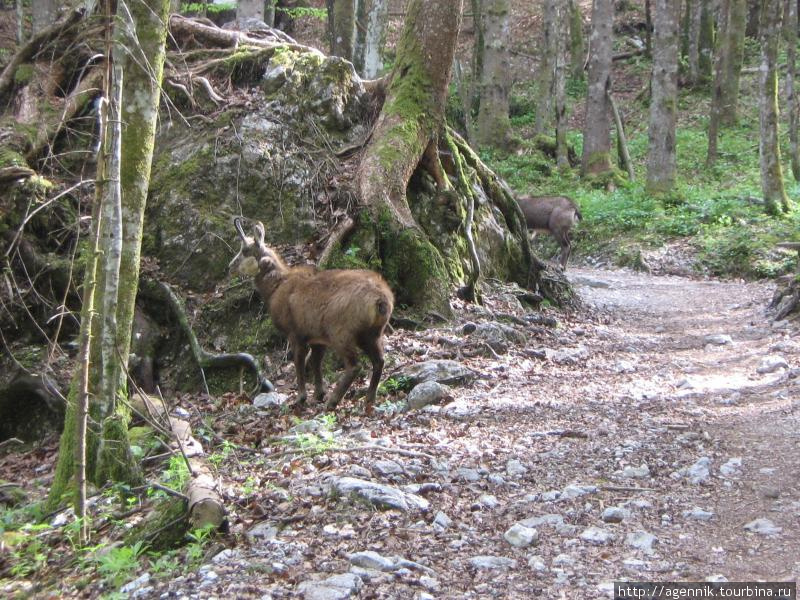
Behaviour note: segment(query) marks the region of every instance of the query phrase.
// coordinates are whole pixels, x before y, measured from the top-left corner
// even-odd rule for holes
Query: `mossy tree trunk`
[[[331,54],[352,61],[354,56],[354,52],[356,32],[356,0],[332,0],[328,5],[328,17]]]
[[[509,96],[510,78],[506,45],[509,37],[508,19],[509,7],[508,0],[484,0],[482,17],[484,46],[483,51],[483,68],[479,86],[480,94],[480,106],[477,119],[476,141],[479,146],[490,146],[503,149],[508,146],[510,129],[509,110]]]
[[[727,56],[724,64],[725,70],[722,84],[720,110],[720,120],[723,125],[734,125],[737,120],[740,77],[743,61],[747,6],[746,0],[728,0],[729,6],[723,41],[723,51]]]
[[[698,39],[697,43],[698,49],[698,60],[697,83],[703,85],[707,85],[710,81],[712,76],[714,39],[715,34],[714,27],[714,18],[713,9],[711,5],[711,0],[700,0],[700,9]]]
[[[554,70],[556,59],[557,32],[559,28],[557,4],[560,0],[544,0],[544,10],[542,26],[542,41],[539,67],[535,77],[537,89],[536,111],[534,129],[536,134],[543,134],[549,131],[553,115],[553,86]]]
[[[798,122],[800,118],[800,106],[798,102],[796,87],[796,60],[798,36],[798,9],[796,0],[786,0],[784,8],[784,35],[787,47],[786,106],[788,116],[789,138],[790,142],[789,147],[792,175],[796,181],[800,181],[800,156],[798,148]]]
[[[778,48],[780,38],[781,0],[762,0],[760,21],[761,55],[760,80],[760,139],[759,150],[762,192],[767,212],[771,214],[779,214],[789,210],[789,202],[785,190],[782,172],[778,130],[779,113],[778,108],[777,64]]]
[[[613,169],[610,157],[610,125],[608,95],[611,87],[612,43],[613,39],[612,32],[614,9],[613,0],[594,0],[593,4],[588,83],[582,164],[582,175],[587,176],[598,176],[611,173]]]
[[[571,20],[565,19],[565,10],[570,10],[568,4],[560,0],[557,6],[556,19],[557,30],[553,87],[556,147],[556,162],[560,171],[564,172],[569,170],[568,150],[566,136],[567,130],[566,107],[566,92],[565,87],[566,81],[566,44]]]
[[[651,95],[646,186],[647,191],[653,193],[665,193],[671,191],[674,186],[676,177],[676,116],[678,53],[678,24],[680,5],[679,0],[655,0],[655,27],[653,39],[653,62],[651,82]]]
[[[364,25],[356,27],[356,43],[354,51],[354,65],[359,75],[366,79],[373,79],[378,77],[383,67],[382,52],[385,39],[385,31],[388,14],[388,0],[359,0],[357,13],[359,22]]]
[[[115,303],[106,297],[109,272],[104,266],[107,255],[102,257],[94,305],[114,312],[107,320],[103,314],[93,320],[92,329],[104,332],[93,339],[90,354],[90,391],[93,397],[89,410],[93,422],[100,424],[92,429],[87,447],[87,477],[98,486],[108,480],[134,482],[141,478],[131,453],[127,437],[128,412],[121,400],[127,396],[125,365],[129,352],[135,300],[138,282],[144,211],[149,181],[165,52],[169,0],[130,0],[118,16],[115,32],[114,61],[125,74],[122,96],[122,121],[120,171],[119,182],[122,193],[119,211],[122,238],[119,247],[118,285]],[[57,468],[48,503],[52,506],[58,505],[72,482],[75,471],[75,419],[76,377],[70,392],[64,431],[62,435]],[[103,336],[108,344],[109,327],[101,325],[115,319],[116,326],[110,348],[102,348]],[[114,230],[101,221],[101,231],[112,240]],[[83,319],[92,318],[84,313]]]
[[[379,224],[381,244],[393,264],[391,276],[409,302],[422,308],[432,308],[449,312],[449,279],[444,258],[415,221],[406,194],[408,182],[422,159],[434,173],[439,172],[437,183],[446,187],[446,177],[442,177],[438,154],[438,143],[444,127],[444,111],[456,41],[461,22],[462,0],[412,0],[407,8],[404,30],[398,42],[395,64],[389,76],[385,101],[357,172],[357,185],[361,199],[370,209]]]
[[[583,28],[583,21],[580,6],[577,0],[568,0],[569,20],[569,39],[570,63],[571,77],[579,80],[583,79],[585,55]]]

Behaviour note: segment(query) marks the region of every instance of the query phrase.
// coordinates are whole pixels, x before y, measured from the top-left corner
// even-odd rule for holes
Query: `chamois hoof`
[[[275,391],[275,387],[270,380],[263,377],[259,383],[259,393],[269,393]]]

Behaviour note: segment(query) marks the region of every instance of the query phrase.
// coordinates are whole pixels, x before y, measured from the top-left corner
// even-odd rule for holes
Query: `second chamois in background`
[[[526,196],[518,197],[518,202],[525,217],[527,228],[533,231],[535,236],[536,232],[542,231],[550,233],[561,247],[560,258],[562,269],[566,269],[567,262],[571,252],[571,242],[570,233],[572,228],[581,218],[581,214],[577,205],[573,200],[565,196]]]
[[[359,373],[358,360],[359,350],[367,355],[372,365],[372,373],[366,398],[365,412],[371,415],[384,364],[384,330],[392,314],[394,297],[387,283],[378,273],[368,270],[320,270],[310,265],[288,267],[279,254],[264,243],[265,233],[263,223],[255,222],[253,237],[244,233],[241,220],[237,218],[234,223],[241,240],[241,249],[234,261],[240,275],[254,277],[254,284],[267,307],[274,325],[288,337],[294,358],[298,391],[298,404],[306,401],[305,373],[306,359],[310,348],[310,364],[314,380],[316,402],[323,399],[322,361],[327,348],[331,348],[345,364],[345,371],[327,398],[326,410],[334,409]]]

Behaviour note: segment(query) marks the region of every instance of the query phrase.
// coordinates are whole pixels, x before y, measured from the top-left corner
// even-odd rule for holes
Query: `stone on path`
[[[505,570],[516,567],[518,561],[505,557],[494,556],[488,555],[479,555],[469,559],[469,563],[473,568],[483,570]]]
[[[536,542],[538,538],[538,532],[536,529],[528,527],[520,523],[516,523],[504,533],[504,539],[513,546],[521,548],[530,546]]]
[[[653,546],[658,541],[657,537],[643,530],[638,530],[627,535],[626,540],[627,544],[648,554],[654,553]]]
[[[297,587],[297,591],[303,595],[304,600],[344,600],[352,597],[359,593],[363,584],[362,580],[357,575],[350,573],[335,575],[319,581],[308,581],[300,583]]]
[[[782,532],[782,528],[775,525],[770,519],[764,518],[759,518],[747,523],[744,527],[745,530],[754,533],[767,536],[776,535],[780,534]]]
[[[353,494],[380,508],[395,508],[404,512],[415,511],[427,511],[429,507],[429,501],[418,495],[406,492],[394,487],[351,477],[333,477],[327,481],[331,488],[344,496]]]
[[[594,526],[591,526],[584,530],[579,537],[583,540],[596,545],[603,545],[614,539],[614,534],[602,528]]]
[[[775,372],[781,369],[788,369],[789,365],[785,359],[779,355],[768,355],[762,359],[757,369],[757,373],[762,374],[767,374]]]

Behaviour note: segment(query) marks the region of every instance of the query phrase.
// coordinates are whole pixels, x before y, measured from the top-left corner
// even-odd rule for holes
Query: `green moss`
[[[448,301],[450,280],[445,262],[440,252],[418,231],[411,229],[405,229],[383,236],[382,240],[385,246],[384,273],[396,295],[398,303],[417,307],[421,309],[432,308],[449,313],[449,305]]]
[[[188,518],[186,502],[180,499],[171,497],[158,503],[149,517],[140,524],[132,529],[126,538],[125,543],[131,545],[141,541],[148,545],[149,549],[156,552],[171,549],[181,545],[190,526]]]
[[[29,63],[24,63],[19,66],[14,73],[14,81],[16,85],[24,85],[28,83],[32,78],[34,74],[34,66]]]

